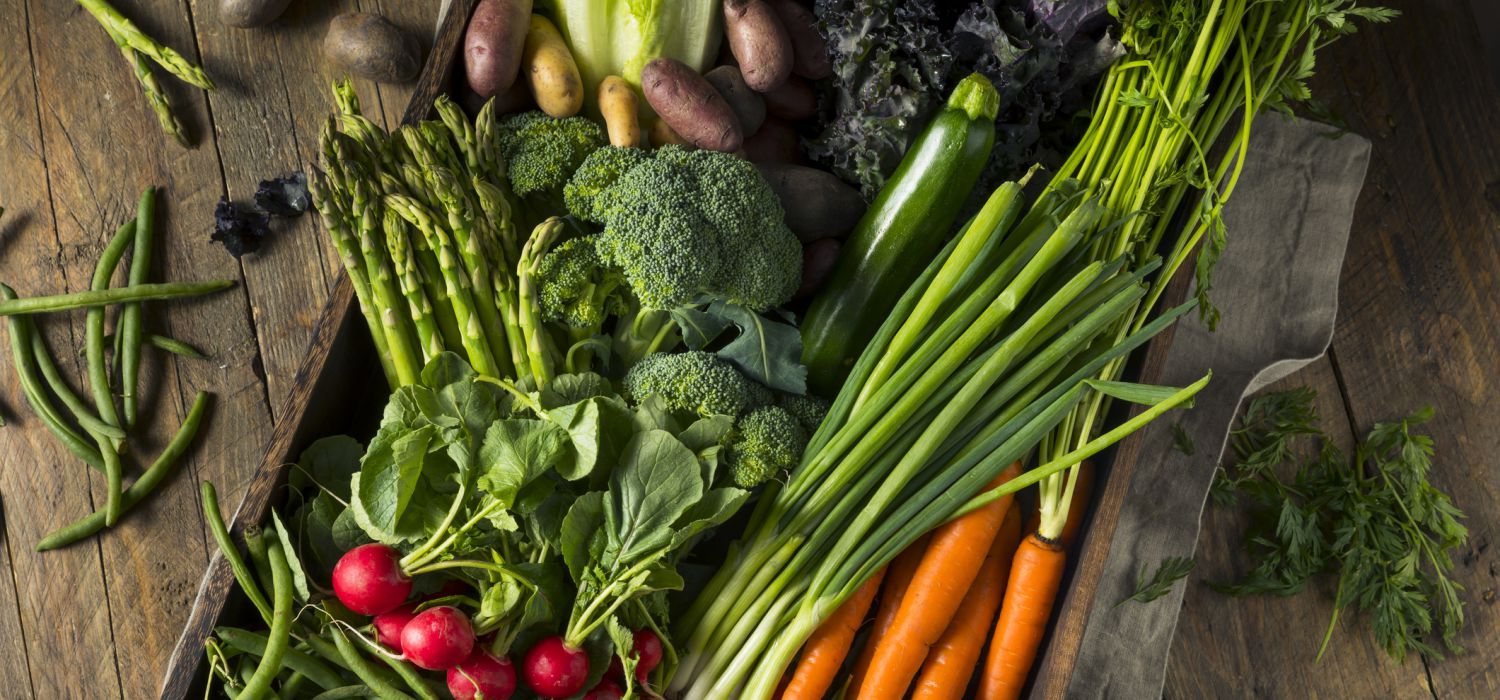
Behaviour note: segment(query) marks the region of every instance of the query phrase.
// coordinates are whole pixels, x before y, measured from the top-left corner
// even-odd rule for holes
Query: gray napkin
[[[1215,375],[1192,409],[1146,427],[1142,451],[1112,543],[1066,695],[1071,698],[1160,698],[1168,655],[1184,593],[1182,584],[1158,601],[1111,606],[1132,593],[1140,568],[1154,569],[1164,557],[1193,555],[1207,493],[1231,423],[1244,396],[1286,376],[1323,355],[1332,337],[1339,278],[1354,209],[1368,165],[1370,145],[1363,137],[1333,133],[1328,126],[1271,115],[1259,116],[1252,132],[1252,150],[1238,186],[1224,212],[1229,246],[1215,273],[1213,297],[1223,313],[1217,331],[1211,332],[1194,315],[1179,322],[1161,383],[1178,386],[1195,380],[1211,369]],[[1196,447],[1191,457],[1174,448],[1173,423],[1179,424]]]

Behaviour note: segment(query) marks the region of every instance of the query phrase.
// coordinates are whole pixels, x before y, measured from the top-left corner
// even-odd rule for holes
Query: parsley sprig
[[[1252,504],[1252,525],[1245,542],[1257,565],[1237,583],[1213,585],[1218,591],[1237,596],[1260,594],[1292,595],[1304,589],[1311,578],[1325,571],[1338,576],[1333,613],[1317,655],[1322,658],[1343,611],[1352,605],[1368,614],[1376,640],[1398,662],[1410,651],[1440,659],[1444,652],[1461,652],[1455,640],[1464,623],[1462,588],[1452,577],[1452,551],[1467,541],[1467,530],[1460,521],[1464,517],[1449,497],[1428,481],[1434,452],[1432,438],[1412,430],[1433,417],[1429,408],[1396,422],[1377,424],[1356,450],[1352,462],[1318,429],[1314,390],[1304,388],[1265,395],[1252,401],[1240,427],[1230,435],[1237,464],[1232,471],[1222,468],[1212,490],[1216,501],[1229,504],[1244,494]],[[1302,461],[1291,480],[1283,480],[1276,471],[1280,465],[1298,459],[1294,450],[1299,437],[1318,442],[1316,457]]]

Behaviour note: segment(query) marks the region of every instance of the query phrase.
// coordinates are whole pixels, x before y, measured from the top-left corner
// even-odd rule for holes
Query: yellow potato
[[[688,145],[688,142],[673,130],[664,120],[658,118],[653,121],[650,133],[650,141],[653,146],[658,147],[671,144],[680,145]]]
[[[641,135],[638,98],[629,83],[620,77],[611,75],[605,78],[598,87],[599,107],[608,132],[610,144],[617,147],[636,147],[640,145]]]
[[[543,111],[556,119],[576,115],[582,107],[584,96],[579,69],[560,33],[547,18],[533,14],[523,50],[522,64],[526,72],[529,87],[537,105]]]

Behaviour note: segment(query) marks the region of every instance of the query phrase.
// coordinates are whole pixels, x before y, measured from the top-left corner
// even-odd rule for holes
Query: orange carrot
[[[870,607],[885,576],[886,568],[881,568],[832,614],[824,621],[804,645],[801,658],[789,683],[779,697],[785,700],[821,700],[831,686],[848,653],[856,633]]]
[[[998,700],[1019,698],[1045,633],[1065,568],[1067,555],[1060,543],[1043,539],[1035,531],[1026,537],[1017,549],[981,681],[979,700]]]
[[[936,528],[891,627],[878,642],[870,668],[856,696],[861,700],[898,700],[903,697],[926,657],[931,646],[939,640],[975,579],[995,539],[1012,499],[1006,496]],[[1015,463],[1002,472],[987,488],[995,488],[1020,474],[1020,463]]]
[[[1021,535],[1021,520],[1018,507],[1012,507],[1008,511],[978,577],[961,604],[948,628],[931,650],[915,685],[912,700],[960,700],[964,695],[977,665],[982,649],[1001,603],[1009,572]]]
[[[1071,545],[1081,528],[1091,499],[1094,482],[1094,470],[1092,461],[1084,461],[1077,467],[1078,473],[1073,494],[1070,500],[1068,514],[1062,533],[1058,539],[1064,547]],[[1039,511],[1033,511],[1027,522],[1026,531],[1033,532],[1037,530],[1040,516]]]
[[[896,617],[905,594],[926,550],[929,536],[925,534],[911,544],[886,567],[887,572],[878,610],[859,656],[852,670],[849,686],[856,690],[860,687],[873,658],[879,640],[883,638]]]

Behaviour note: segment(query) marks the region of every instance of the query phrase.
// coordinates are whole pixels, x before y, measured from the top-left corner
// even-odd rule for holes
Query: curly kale
[[[830,92],[824,97],[823,131],[807,143],[808,154],[872,197],[901,160],[912,140],[942,105],[944,97],[962,77],[976,71],[988,77],[1000,92],[1002,109],[997,118],[996,141],[983,182],[996,182],[1013,176],[1054,150],[1042,141],[1044,131],[1065,144],[1074,137],[1056,123],[1087,107],[1091,84],[1123,50],[1104,30],[1111,22],[1105,0],[986,0],[969,3],[940,3],[933,0],[815,0],[815,12],[829,44],[834,70]]]

